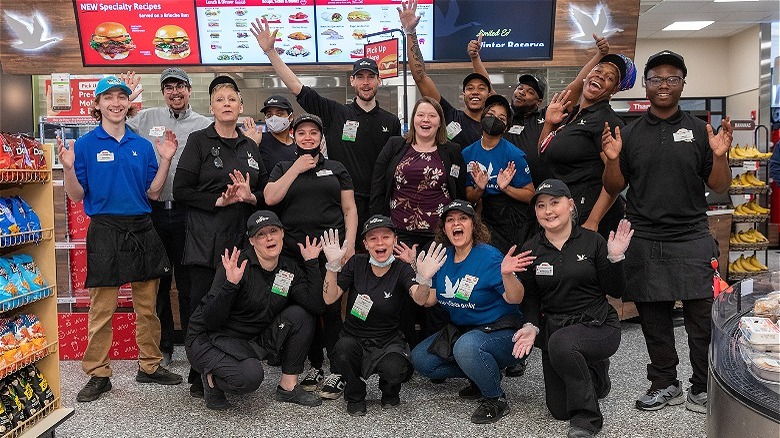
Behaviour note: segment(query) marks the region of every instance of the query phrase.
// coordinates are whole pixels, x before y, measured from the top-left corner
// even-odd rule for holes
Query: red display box
[[[59,348],[60,360],[82,360],[88,341],[88,313],[58,313],[59,333]],[[138,350],[135,338],[135,313],[115,313],[112,323],[113,331],[113,340],[109,355],[110,359],[129,360],[138,359]]]

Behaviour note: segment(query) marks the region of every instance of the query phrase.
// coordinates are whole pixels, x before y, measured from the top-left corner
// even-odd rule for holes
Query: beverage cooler
[[[777,325],[777,319],[780,314],[780,292],[773,292],[780,290],[780,272],[774,272],[741,281],[716,297],[712,309],[713,329],[709,360],[707,430],[707,436],[711,438],[754,437],[777,437],[780,429],[780,330]]]

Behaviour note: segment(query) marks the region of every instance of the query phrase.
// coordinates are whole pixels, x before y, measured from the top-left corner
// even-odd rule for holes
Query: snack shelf
[[[33,170],[29,169],[5,169],[0,172],[0,184],[15,184],[38,183],[44,183],[50,181],[51,177],[51,169],[45,169]]]
[[[52,238],[54,230],[54,227],[43,228],[35,230],[17,233],[0,235],[0,249],[11,248],[17,247],[21,245],[29,244],[33,243],[37,244],[44,240],[48,240]]]
[[[33,416],[21,423],[19,425],[2,436],[2,438],[33,437],[39,437],[59,424],[72,415],[74,410],[71,408],[63,408],[59,407],[61,398],[57,397],[51,402]]]
[[[765,221],[769,219],[769,214],[751,215],[744,215],[732,214],[732,222],[737,223],[760,223]]]
[[[26,305],[32,303],[51,297],[56,286],[55,285],[51,285],[44,288],[36,289],[20,295],[2,300],[0,300],[0,312],[4,313]]]
[[[11,374],[16,372],[25,367],[40,360],[45,357],[53,353],[57,352],[58,342],[56,341],[46,343],[42,349],[36,350],[29,353],[20,359],[0,369],[0,379],[4,378]]]

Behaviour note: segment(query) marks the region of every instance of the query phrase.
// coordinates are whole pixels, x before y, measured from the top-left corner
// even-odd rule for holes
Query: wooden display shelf
[[[53,284],[44,288],[34,290],[27,293],[6,299],[0,301],[0,312],[5,313],[34,302],[39,301],[52,296],[55,286]]]
[[[55,228],[51,227],[49,228],[44,228],[37,230],[29,231],[8,235],[0,235],[0,250],[10,248],[16,248],[22,245],[31,244],[37,244],[44,240],[48,240],[52,238],[54,229]]]
[[[0,379],[4,378],[9,375],[20,370],[25,367],[40,360],[53,353],[57,352],[58,342],[54,341],[55,342],[49,342],[41,349],[32,352],[24,356],[24,357],[17,361],[7,365],[3,368],[0,368]]]
[[[73,408],[64,408],[60,407],[60,398],[57,397],[32,417],[26,420],[10,431],[1,438],[33,437],[39,437],[54,429],[58,425],[75,413]]]
[[[769,214],[749,215],[744,215],[732,214],[732,223],[761,223],[769,219]]]
[[[51,170],[47,168],[47,169],[34,170],[26,169],[4,169],[0,170],[0,185],[5,184],[19,184],[42,183],[48,182],[51,178]]]

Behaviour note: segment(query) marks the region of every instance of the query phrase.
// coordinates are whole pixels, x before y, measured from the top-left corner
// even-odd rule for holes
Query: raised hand
[[[733,129],[730,123],[730,117],[728,116],[721,121],[721,128],[717,135],[714,134],[712,126],[707,123],[707,129],[709,140],[709,144],[715,156],[720,157],[726,155],[732,143],[733,137]]]
[[[536,329],[530,325],[527,325],[520,329],[514,334],[512,339],[514,343],[513,351],[512,355],[516,358],[524,357],[530,353],[534,343],[537,333]]]
[[[417,0],[412,0],[411,2],[403,1],[400,7],[397,7],[402,28],[406,34],[414,33],[422,16],[416,15],[417,4]]]
[[[143,87],[140,85],[141,79],[140,75],[138,75],[133,71],[128,71],[118,77],[122,81],[132,90],[132,94],[128,97],[130,102],[134,101],[143,90]]]
[[[482,170],[478,162],[473,161],[469,163],[470,171],[471,176],[474,181],[477,188],[484,191],[489,181],[489,177],[486,171]]]
[[[477,40],[470,40],[467,47],[467,53],[470,59],[474,59],[479,57],[479,52],[481,48],[483,35],[481,32],[478,36]]]
[[[500,169],[497,178],[497,182],[499,190],[503,191],[508,187],[516,173],[516,169],[514,161],[510,161],[505,169]]]
[[[607,242],[608,256],[611,259],[622,259],[630,243],[631,238],[633,235],[634,231],[631,227],[631,223],[627,219],[622,219],[619,223],[616,231],[610,231],[609,237]]]
[[[75,161],[75,154],[74,150],[75,140],[69,140],[69,145],[67,148],[61,139],[58,135],[56,139],[57,144],[57,148],[58,158],[63,167],[63,169],[69,171],[73,169]]]
[[[615,126],[615,135],[613,136],[610,130],[609,123],[605,121],[602,137],[602,151],[609,160],[614,160],[618,159],[622,148],[622,139],[620,133],[620,126]]]
[[[261,49],[266,53],[274,50],[274,46],[277,34],[280,30],[276,29],[272,32],[270,30],[270,26],[265,18],[260,19],[256,17],[255,22],[251,23],[251,27],[250,31],[257,41]]]
[[[178,142],[177,138],[175,134],[172,130],[166,130],[162,138],[160,137],[156,137],[155,140],[157,150],[161,157],[166,159],[171,160],[175,154],[178,148]]]
[[[568,116],[567,108],[572,103],[568,99],[571,91],[567,89],[559,93],[555,93],[552,98],[545,114],[545,121],[555,125],[562,123]]]
[[[251,117],[244,117],[242,128],[243,133],[254,141],[259,145],[262,138],[262,130],[258,129],[253,118]]]
[[[508,251],[501,263],[501,274],[506,275],[518,272],[522,272],[526,270],[526,267],[530,265],[537,256],[531,256],[531,250],[522,252],[514,256],[512,255],[516,249],[516,245],[513,245]]]
[[[394,254],[396,258],[411,265],[416,271],[416,261],[417,249],[418,245],[414,244],[411,248],[404,242],[398,242],[394,247]]]
[[[305,261],[316,259],[319,255],[322,250],[322,242],[317,243],[317,237],[311,238],[307,235],[305,239],[305,244],[298,243],[299,248],[302,256]]]
[[[325,255],[327,262],[326,268],[329,270],[339,270],[342,265],[342,259],[346,254],[346,241],[344,246],[341,246],[339,242],[339,234],[337,229],[330,229],[324,233],[322,239],[322,251]]]
[[[240,283],[247,264],[247,260],[243,261],[239,267],[238,262],[240,251],[235,246],[230,254],[226,248],[223,255],[221,255],[222,264],[225,269],[227,281],[236,285]]]
[[[608,40],[604,37],[599,36],[594,33],[592,36],[596,42],[597,47],[601,55],[605,55],[609,53],[609,44]]]
[[[234,170],[229,175],[232,182],[231,186],[235,189],[234,195],[236,198],[236,202],[252,202],[253,194],[251,191],[250,180],[250,176],[248,172],[244,176],[239,170]]]
[[[433,242],[430,246],[428,251],[422,251],[416,258],[417,275],[425,280],[430,281],[437,271],[442,267],[446,260],[446,249],[440,244]]]
[[[229,184],[226,189],[218,199],[215,205],[218,207],[224,207],[241,201],[236,194],[238,187],[233,184]]]

